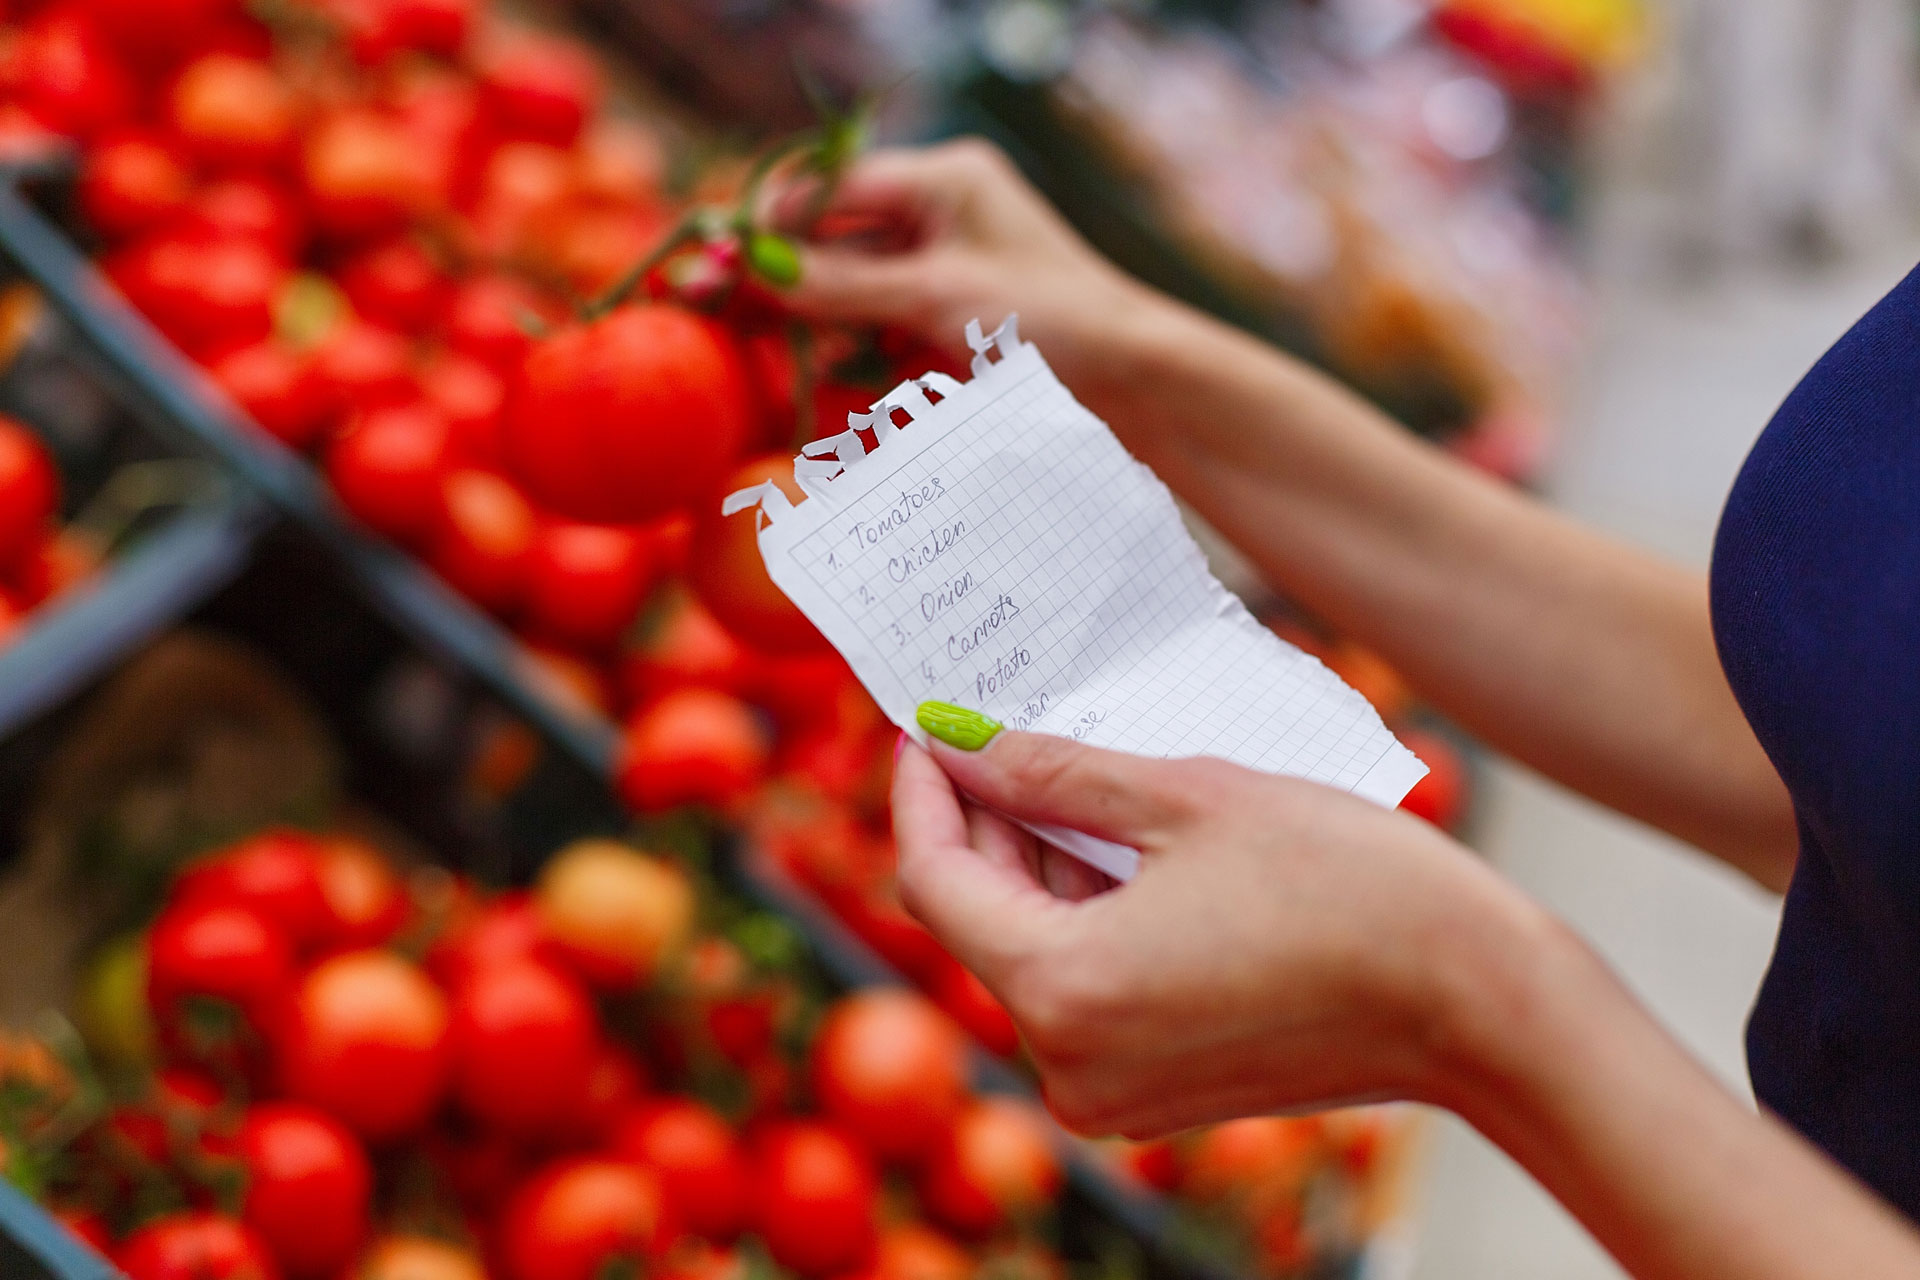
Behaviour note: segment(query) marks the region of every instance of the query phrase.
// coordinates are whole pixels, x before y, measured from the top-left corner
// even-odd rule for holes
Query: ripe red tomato
[[[499,964],[514,964],[546,960],[551,946],[543,922],[528,893],[508,893],[478,908],[475,913],[436,939],[425,960],[429,969],[440,982],[451,989],[459,989],[485,968]]]
[[[328,402],[335,413],[361,412],[410,403],[416,398],[411,349],[405,338],[389,330],[353,319],[331,329],[315,352],[314,373]]]
[[[348,510],[370,528],[405,544],[421,545],[436,526],[443,510],[441,490],[449,445],[449,429],[443,417],[429,406],[415,404],[380,408],[364,413],[334,441],[326,457],[326,472],[338,498]]]
[[[190,1211],[167,1215],[152,1222],[125,1239],[114,1260],[128,1280],[280,1280],[270,1254],[255,1234],[240,1223],[212,1212]]]
[[[1400,808],[1424,819],[1445,830],[1455,830],[1465,817],[1469,800],[1469,778],[1464,760],[1452,742],[1437,733],[1419,729],[1406,729],[1399,734],[1404,745],[1425,763],[1429,770],[1400,803]]]
[[[193,183],[184,159],[175,148],[156,138],[134,134],[116,137],[92,148],[86,157],[78,188],[79,203],[90,224],[104,236],[117,241],[153,229],[176,218],[186,209]]]
[[[161,231],[116,253],[106,269],[131,303],[146,314],[159,330],[191,354],[204,354],[263,339],[272,330],[274,305],[288,277],[286,265],[258,241]]]
[[[432,1237],[397,1235],[383,1238],[369,1249],[351,1280],[486,1280],[486,1273],[478,1257],[465,1248]]]
[[[618,768],[617,786],[623,799],[638,812],[651,813],[686,805],[701,805],[725,811],[743,800],[764,776],[771,751],[766,731],[750,706],[727,694],[705,689],[688,689],[670,693],[640,711],[627,727]]]
[[[330,918],[327,943],[330,950],[353,950],[378,946],[391,940],[406,925],[411,907],[405,889],[385,857],[364,841],[348,836],[332,836],[322,841],[319,856],[320,881]]]
[[[36,120],[54,130],[85,140],[130,118],[137,103],[137,86],[113,49],[101,39],[98,28],[81,13],[53,7],[18,30],[0,57],[0,87]]]
[[[197,996],[228,1002],[260,1030],[272,1025],[275,1003],[284,996],[294,974],[293,951],[285,934],[253,907],[216,900],[201,903],[187,902],[167,908],[155,920],[148,938],[148,1001],[163,1029],[178,1025],[185,1016],[185,1002]]]
[[[118,49],[147,66],[165,65],[183,54],[208,47],[222,28],[244,16],[244,0],[79,0],[75,7],[93,18]]]
[[[515,1195],[505,1210],[500,1251],[510,1280],[594,1280],[606,1274],[610,1262],[630,1261],[644,1273],[649,1263],[662,1257],[675,1236],[659,1178],[653,1172],[627,1162],[592,1157],[558,1161],[536,1174]]]
[[[761,1138],[754,1151],[757,1192],[757,1226],[770,1254],[779,1264],[808,1277],[829,1276],[861,1267],[871,1259],[875,1246],[879,1179],[867,1155],[836,1128],[815,1122],[792,1122],[775,1127]]]
[[[598,61],[589,50],[571,41],[518,30],[498,41],[484,55],[480,69],[481,102],[490,126],[502,137],[569,147],[576,141],[587,119],[596,111],[603,93]]]
[[[942,1140],[967,1099],[966,1041],[951,1020],[923,996],[903,989],[873,989],[843,998],[831,1009],[814,1043],[810,1065],[814,1094],[824,1111],[883,1158],[912,1162],[926,1154]]]
[[[328,1113],[299,1103],[262,1103],[249,1108],[241,1123],[237,1150],[247,1175],[242,1220],[257,1233],[291,1280],[331,1280],[356,1256],[368,1233],[373,1170],[358,1140]]]
[[[447,341],[456,350],[483,362],[502,375],[516,373],[534,342],[523,327],[523,318],[546,319],[546,302],[532,287],[513,277],[484,274],[461,283],[449,305],[446,318]]]
[[[858,1275],[858,1280],[968,1280],[983,1269],[956,1243],[932,1228],[916,1222],[901,1222],[882,1229],[872,1267]]]
[[[408,133],[394,118],[366,110],[349,109],[325,117],[307,133],[302,166],[310,213],[317,227],[326,235],[345,239],[368,238],[399,233],[418,215],[428,212],[438,200],[430,170],[423,166]]]
[[[831,645],[769,577],[757,541],[757,511],[750,510],[723,517],[719,505],[726,493],[772,480],[796,503],[805,496],[793,479],[792,455],[769,455],[739,466],[694,509],[694,531],[687,564],[687,580],[722,624],[748,644],[767,653],[830,653]]]
[[[646,536],[630,527],[549,521],[537,532],[530,556],[525,616],[530,631],[594,652],[603,652],[615,645],[637,616],[655,579],[654,553]]]
[[[631,1159],[658,1171],[678,1217],[688,1231],[715,1241],[728,1241],[746,1227],[751,1206],[752,1180],[748,1163],[731,1127],[713,1110],[691,1098],[671,1098],[643,1104],[629,1112],[613,1130],[608,1148],[611,1153]]]
[[[474,20],[475,0],[333,0],[333,10],[346,20],[350,46],[357,60],[366,66],[378,66],[399,53],[414,51],[452,58],[461,53]]]
[[[946,1140],[922,1172],[918,1185],[922,1205],[932,1217],[962,1234],[985,1236],[1008,1222],[1029,1222],[1052,1204],[1062,1182],[1062,1171],[1046,1118],[1032,1103],[1009,1097],[987,1097],[974,1102],[955,1120]]]
[[[425,398],[447,418],[451,435],[450,447],[454,464],[496,470],[502,465],[500,425],[506,392],[503,380],[478,359],[454,352],[441,352],[423,365],[418,374],[418,386]]]
[[[251,908],[276,927],[296,950],[310,950],[322,944],[331,932],[332,920],[320,878],[320,843],[312,836],[295,830],[282,828],[265,830],[213,853],[188,867],[175,882],[171,899],[178,904],[228,903]]]
[[[38,435],[20,422],[0,414],[0,573],[12,574],[20,570],[45,539],[59,500],[59,476],[51,457]]]
[[[427,561],[449,585],[482,607],[503,615],[517,607],[527,588],[538,519],[532,507],[510,481],[486,470],[465,468],[449,471],[441,481],[441,513],[428,547]]]
[[[740,693],[755,672],[755,657],[718,623],[704,605],[690,595],[675,593],[654,613],[638,647],[624,655],[620,672],[622,693],[632,707],[646,705],[668,693],[687,688],[708,688],[730,693]]]
[[[309,354],[273,336],[234,350],[214,362],[208,372],[255,424],[290,448],[304,450],[316,442],[332,418],[331,408]]]
[[[1185,1153],[1182,1194],[1203,1204],[1245,1196],[1248,1192],[1271,1192],[1290,1197],[1297,1193],[1311,1171],[1320,1149],[1321,1133],[1317,1117],[1245,1117],[1209,1127],[1196,1136]]]
[[[715,324],[688,311],[665,305],[632,305],[590,323],[567,325],[534,347],[526,359],[504,421],[505,457],[536,499],[556,511],[581,520],[630,524],[664,514],[711,489],[734,459],[747,435],[749,411],[732,342]]]
[[[464,1109],[480,1122],[512,1134],[534,1139],[564,1124],[578,1106],[596,1060],[599,1034],[596,1013],[584,989],[554,968],[537,962],[493,964],[476,972],[456,991],[453,1002],[453,1094]]]
[[[619,1045],[603,1040],[596,1048],[594,1061],[573,1115],[561,1131],[562,1138],[583,1147],[597,1148],[605,1143],[610,1132],[634,1107],[647,1088],[646,1072],[637,1058]],[[676,1206],[680,1203],[676,1194],[673,1198]]]
[[[297,126],[297,109],[292,91],[278,73],[264,61],[222,52],[205,54],[184,68],[174,82],[167,101],[168,121],[185,151],[201,164],[216,170],[243,170],[274,167],[290,155]]]
[[[303,217],[290,194],[281,184],[262,175],[237,175],[216,180],[195,193],[183,229],[187,233],[217,238],[235,238],[257,242],[284,262],[291,263],[299,253],[305,240]]]
[[[414,965],[389,951],[369,950],[340,954],[317,965],[300,984],[282,1049],[282,1073],[287,1095],[329,1111],[361,1137],[378,1143],[417,1131],[431,1116],[441,1097],[448,1069],[449,1014],[441,991]]]
[[[92,532],[69,526],[40,539],[21,565],[12,570],[10,585],[14,588],[9,602],[21,608],[33,608],[87,579],[99,569],[105,558],[102,540]]]
[[[436,321],[444,309],[451,284],[442,269],[417,241],[403,236],[371,247],[347,261],[338,274],[339,284],[361,317],[401,333],[420,332]]]
[[[613,991],[633,990],[650,982],[691,933],[697,907],[694,888],[680,867],[666,859],[651,857],[617,841],[591,838],[574,842],[557,853],[542,871],[534,899],[547,937],[566,965],[594,986]]]

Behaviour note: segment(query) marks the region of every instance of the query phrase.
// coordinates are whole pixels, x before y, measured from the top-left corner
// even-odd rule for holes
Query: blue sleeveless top
[[[1832,348],[1788,397],[1753,449],[1729,497],[1714,548],[1711,577],[1712,618],[1720,656],[1736,697],[1794,799],[1802,846],[1775,952],[1747,1029],[1748,1060],[1757,1097],[1911,1217],[1920,1220],[1920,273],[1918,268]]]

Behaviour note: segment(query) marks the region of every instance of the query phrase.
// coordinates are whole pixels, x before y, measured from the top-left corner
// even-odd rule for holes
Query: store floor
[[[1576,516],[1688,563],[1705,567],[1719,507],[1746,451],[1779,400],[1825,347],[1920,257],[1918,238],[1819,270],[1747,269],[1695,286],[1645,280],[1613,284],[1599,297],[1593,351],[1583,393],[1563,428],[1546,486],[1554,502]],[[1594,807],[1517,768],[1502,766],[1489,781],[1478,842],[1512,877],[1571,921],[1599,949],[1667,1025],[1729,1083],[1747,1095],[1741,1039],[1744,1019],[1772,946],[1778,902],[1676,843]],[[1412,1275],[1419,1280],[1586,1280],[1621,1274],[1586,1235],[1512,1165],[1465,1127],[1447,1120],[1435,1144]]]

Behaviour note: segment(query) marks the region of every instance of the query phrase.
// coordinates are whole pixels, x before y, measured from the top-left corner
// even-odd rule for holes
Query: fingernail
[[[897,764],[909,740],[908,736],[903,731],[897,734],[896,741],[893,750],[893,760]]]
[[[984,747],[1003,727],[999,722],[982,713],[941,701],[925,701],[917,708],[916,719],[921,728],[942,742],[962,750],[977,751]]]

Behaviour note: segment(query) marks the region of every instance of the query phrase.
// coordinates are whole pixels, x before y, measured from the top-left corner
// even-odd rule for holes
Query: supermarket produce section
[[[783,163],[829,179],[857,142],[860,112],[793,121],[784,99],[747,122],[800,132],[750,149],[701,116],[729,94],[607,60],[586,37],[466,0],[297,0],[257,14],[227,0],[82,0],[17,15],[0,52],[0,959],[1,1274],[76,1280],[121,1269],[134,1280],[521,1280],[1054,1277],[1373,1276],[1404,1217],[1421,1123],[1396,1108],[1246,1120],[1161,1143],[1084,1142],[1058,1131],[1035,1099],[1012,1021],[894,897],[886,798],[894,733],[835,654],[765,577],[749,516],[722,518],[719,495],[776,474],[795,447],[944,357],[890,333],[800,329],[778,306],[792,246],[758,221],[758,184]],[[1510,473],[1529,456],[1510,434],[1547,396],[1540,361],[1504,359],[1498,316],[1456,327],[1448,303],[1380,302],[1415,359],[1396,361],[1315,289],[1270,288],[1340,362],[1450,384],[1436,432]],[[1434,772],[1407,806],[1451,828],[1467,817],[1463,749],[1379,661],[1250,587],[1261,615],[1361,688]],[[1143,29],[1087,24],[1050,125],[1102,129],[1108,156],[1129,155],[1100,68],[1149,54]],[[945,109],[961,122],[1009,100],[973,67]],[[592,5],[575,19],[631,38],[649,19]],[[1560,268],[1539,268],[1532,306],[1562,306]],[[1240,264],[1216,230],[1193,262]],[[634,481],[611,487],[596,460],[613,449]]]

